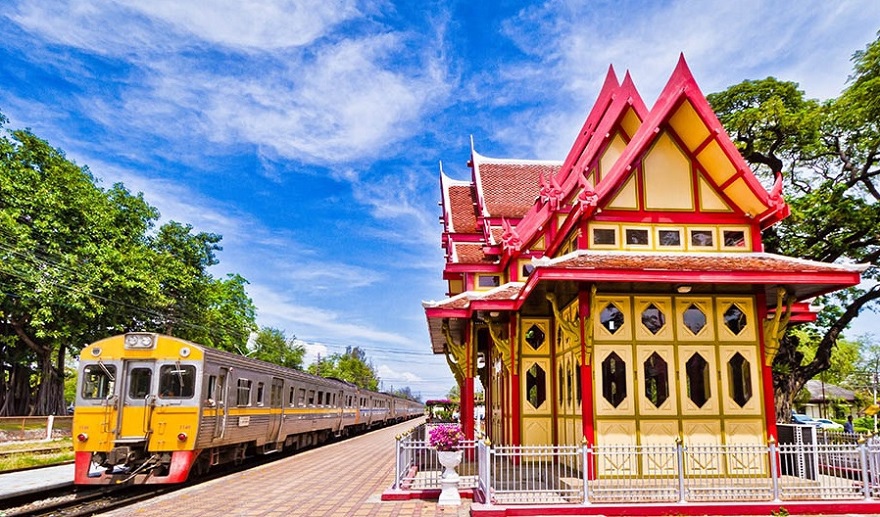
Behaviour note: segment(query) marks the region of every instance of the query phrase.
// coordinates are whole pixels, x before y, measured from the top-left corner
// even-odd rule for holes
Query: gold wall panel
[[[719,341],[742,341],[755,342],[757,338],[756,330],[758,326],[753,297],[716,297],[716,305],[718,325],[718,337]],[[734,305],[739,308],[745,318],[745,327],[737,334],[732,331],[725,323],[725,318],[724,314]]]
[[[685,344],[677,347],[679,392],[681,401],[682,415],[685,417],[694,416],[719,415],[719,401],[721,397],[718,384],[719,366],[716,357],[716,344],[707,345]],[[694,402],[689,396],[687,370],[687,362],[697,353],[706,361],[707,375],[706,379],[708,395],[702,406]]]
[[[635,339],[640,342],[643,341],[665,341],[670,342],[674,340],[674,335],[673,330],[675,319],[674,312],[672,306],[672,299],[669,297],[634,297],[634,312],[633,317],[635,329]],[[648,328],[643,321],[643,313],[653,304],[662,314],[665,321],[658,331],[655,333]]]
[[[664,132],[656,140],[653,146],[644,159],[643,164],[645,210],[680,210],[691,211],[695,209],[693,186],[693,174],[690,160],[668,134]]]
[[[593,325],[594,339],[607,341],[611,340],[628,341],[632,341],[632,336],[633,318],[631,308],[631,298],[627,296],[597,296],[595,302],[595,307],[596,313],[593,318]],[[609,304],[613,305],[623,314],[624,320],[622,324],[613,332],[609,331],[602,323],[602,312]]]
[[[737,345],[739,346],[719,346],[719,367],[721,374],[722,411],[726,415],[761,415],[763,407],[762,400],[761,380],[759,369],[761,363],[758,359],[757,346]],[[731,384],[732,378],[729,363],[738,354],[748,361],[748,385],[750,392],[748,399],[742,406],[735,401],[733,391],[735,387]]]
[[[675,302],[676,313],[675,317],[676,323],[676,336],[679,341],[704,341],[715,342],[715,335],[714,324],[715,326],[712,298],[708,297],[676,297]],[[693,305],[703,313],[705,317],[705,325],[695,333],[684,325],[684,314]]]

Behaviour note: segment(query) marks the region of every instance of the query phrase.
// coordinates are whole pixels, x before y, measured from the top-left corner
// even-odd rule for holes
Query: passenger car
[[[820,428],[819,422],[811,417],[805,414],[797,413],[792,413],[792,423],[804,425],[812,425]]]
[[[833,420],[820,418],[815,420],[815,422],[818,422],[818,427],[825,430],[834,430],[841,431],[844,429],[844,425],[831,421]]]

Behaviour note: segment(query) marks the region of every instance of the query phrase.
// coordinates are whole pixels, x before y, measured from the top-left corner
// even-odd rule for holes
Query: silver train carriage
[[[201,473],[218,464],[240,461],[249,456],[318,445],[330,440],[424,415],[423,403],[361,389],[342,381],[314,376],[303,372],[210,348],[170,336],[148,333],[131,333],[103,339],[88,346],[81,353],[72,433],[75,455],[75,484],[155,484],[184,482],[191,472]]]

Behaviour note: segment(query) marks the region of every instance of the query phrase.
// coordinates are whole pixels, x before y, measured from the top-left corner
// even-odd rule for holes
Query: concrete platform
[[[25,470],[0,475],[0,500],[12,497],[34,493],[38,493],[44,490],[72,485],[74,473],[74,465],[70,463],[62,465]]]

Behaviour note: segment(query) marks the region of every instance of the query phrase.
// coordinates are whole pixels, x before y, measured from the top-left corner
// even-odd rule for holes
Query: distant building
[[[814,418],[836,418],[841,419],[850,414],[857,415],[856,397],[855,392],[835,385],[812,379],[807,382],[804,388],[809,394],[809,398],[800,411]]]

